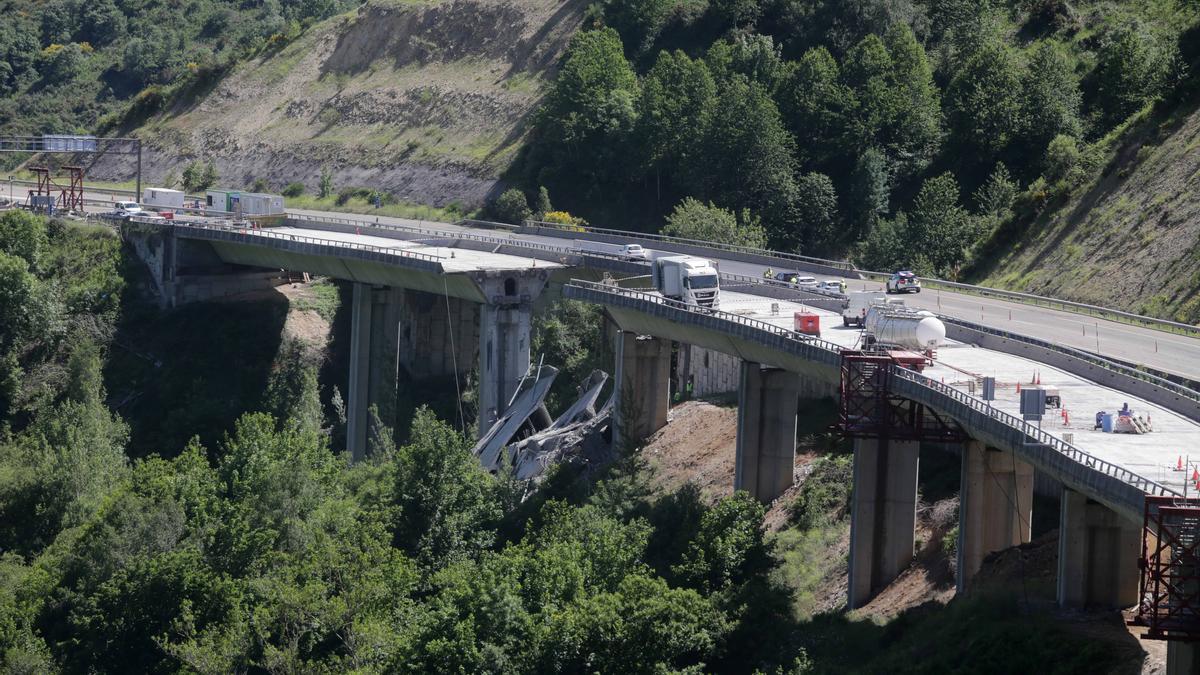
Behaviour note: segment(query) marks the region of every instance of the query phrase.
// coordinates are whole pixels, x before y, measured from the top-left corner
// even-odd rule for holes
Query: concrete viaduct
[[[602,305],[615,325],[617,407],[612,418],[617,438],[642,439],[668,423],[672,341],[719,352],[740,359],[735,487],[768,502],[792,485],[798,412],[812,399],[838,395],[844,381],[843,344],[800,338],[785,326],[729,312],[696,313],[651,293],[595,282],[603,272],[645,273],[638,264],[575,252],[570,241],[534,241],[502,233],[476,234],[424,228],[378,228],[365,221],[340,221],[335,218],[296,218],[281,227],[262,230],[192,224],[127,223],[124,234],[147,263],[165,305],[246,289],[261,268],[311,272],[353,282],[348,445],[354,459],[366,453],[367,409],[375,395],[377,373],[387,373],[399,358],[407,367],[444,369],[448,359],[460,374],[474,365],[479,373],[481,431],[503,412],[530,365],[530,322],[534,304],[549,287],[569,298]],[[1030,541],[1035,471],[1061,484],[1058,599],[1063,606],[1125,607],[1137,604],[1145,496],[1178,494],[1179,490],[1129,470],[1128,463],[1090,454],[962,390],[909,371],[892,369],[887,375],[891,391],[914,410],[928,412],[958,430],[962,457],[958,581],[962,591],[988,553]],[[914,439],[867,435],[854,441],[854,475],[848,605],[861,607],[905,569],[913,558],[920,442]],[[798,306],[795,293],[748,280],[741,295],[770,304],[773,312]],[[1200,419],[1200,403],[1163,398],[1162,413]],[[1170,643],[1175,669],[1194,659],[1186,644]],[[1145,389],[1113,380],[1108,386],[1140,395]],[[1182,431],[1193,445],[1200,437],[1200,425]],[[220,286],[232,270],[242,282]],[[800,302],[820,306],[820,297],[799,298]]]

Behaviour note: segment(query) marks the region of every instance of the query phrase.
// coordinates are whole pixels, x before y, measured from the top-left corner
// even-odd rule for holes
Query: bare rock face
[[[352,15],[336,17],[311,28],[291,45],[237,67],[202,100],[180,104],[135,133],[145,140],[144,183],[151,184],[197,158],[215,163],[222,185],[241,188],[261,178],[276,188],[297,180],[315,191],[322,170],[329,169],[337,187],[358,186],[383,189],[406,201],[437,206],[457,202],[471,208],[499,190],[498,177],[512,161],[556,63],[580,23],[586,3],[576,0],[453,0],[423,4],[371,0]],[[89,178],[116,180],[131,179],[136,165],[126,157],[103,157],[89,169]]]

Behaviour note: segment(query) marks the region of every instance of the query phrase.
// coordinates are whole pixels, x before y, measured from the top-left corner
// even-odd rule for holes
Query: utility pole
[[[140,202],[142,192],[141,188],[142,178],[142,142],[140,138],[133,139],[136,146],[137,162],[137,171],[135,195],[134,202]]]

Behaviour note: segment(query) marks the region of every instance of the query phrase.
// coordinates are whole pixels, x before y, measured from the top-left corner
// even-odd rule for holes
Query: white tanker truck
[[[894,346],[922,352],[931,355],[944,340],[946,335],[945,325],[931,312],[892,305],[872,305],[866,314],[864,324],[865,341],[869,344],[875,344],[883,346]]]

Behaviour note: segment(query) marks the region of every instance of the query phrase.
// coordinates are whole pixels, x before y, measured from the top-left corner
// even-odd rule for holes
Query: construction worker
[[[774,277],[774,273],[772,268],[767,268],[765,272],[764,273],[764,278],[771,279],[775,278]]]

